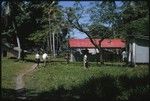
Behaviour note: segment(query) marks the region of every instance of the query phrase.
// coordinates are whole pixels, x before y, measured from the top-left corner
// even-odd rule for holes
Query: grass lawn
[[[39,100],[51,98],[53,100],[61,99],[66,100],[78,100],[87,98],[86,100],[89,98],[94,98],[100,100],[104,99],[105,100],[113,101],[119,100],[117,101],[124,100],[130,100],[141,99],[146,98],[149,90],[148,75],[149,77],[149,70],[148,66],[144,65],[141,65],[134,68],[128,67],[122,67],[118,65],[111,66],[109,65],[104,65],[100,67],[96,66],[96,63],[91,63],[90,68],[86,69],[83,68],[82,63],[79,62],[67,64],[66,62],[62,62],[63,58],[59,59],[56,59],[62,61],[60,62],[54,62],[54,58],[46,67],[41,66],[44,65],[41,63],[40,67],[26,76],[25,79],[25,85],[27,92],[27,94],[28,98],[32,98],[36,100]],[[27,56],[27,62],[16,62],[12,59],[2,58],[2,95],[4,95],[6,89],[14,89],[15,87],[15,79],[19,72],[25,70],[23,69],[28,68],[34,64],[34,55],[31,55]]]
[[[99,67],[91,63],[91,67],[87,69],[83,68],[81,63],[74,63],[66,64],[66,62],[51,62],[44,68],[42,66],[33,73],[27,76],[26,79],[26,87],[28,90],[27,95],[30,96],[36,96],[34,95],[40,96],[44,96],[44,99],[45,98],[50,96],[55,98],[62,97],[60,98],[66,100],[70,97],[75,98],[83,98],[83,96],[95,96],[94,98],[101,95],[101,98],[107,98],[107,97],[111,99],[118,99],[122,100],[129,99],[130,96],[147,92],[149,87],[147,79],[148,77],[148,66],[146,66],[142,65],[135,68],[128,67],[110,66],[105,66]],[[143,88],[138,88],[138,87],[142,87]],[[114,97],[115,95],[115,98],[111,98]]]

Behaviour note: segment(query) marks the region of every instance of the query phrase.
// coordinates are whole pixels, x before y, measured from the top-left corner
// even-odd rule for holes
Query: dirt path
[[[15,89],[17,93],[16,92],[17,98],[25,99],[26,98],[25,95],[25,84],[23,78],[25,75],[32,71],[36,68],[37,64],[34,64],[30,69],[26,70],[25,70],[17,76],[16,81],[16,88]]]

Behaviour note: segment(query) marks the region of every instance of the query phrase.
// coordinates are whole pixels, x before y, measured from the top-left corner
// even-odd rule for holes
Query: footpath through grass
[[[21,72],[22,72],[27,69],[31,67],[33,64],[34,63],[30,63],[19,61],[17,63],[15,59],[2,58],[1,71],[1,84],[2,92],[2,96],[9,96],[14,93],[13,90],[14,92],[16,81],[15,83],[17,75]]]

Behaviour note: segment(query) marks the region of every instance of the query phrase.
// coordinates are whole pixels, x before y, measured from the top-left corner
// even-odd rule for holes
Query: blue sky
[[[87,37],[85,34],[75,29],[70,32],[71,37],[82,39]],[[74,3],[74,1],[60,1],[59,4],[60,5],[64,7],[72,7]],[[84,9],[87,9],[91,6],[90,1],[81,1],[81,5],[84,7],[86,8]],[[80,23],[88,23],[90,18],[89,19],[89,15],[85,14],[84,13],[84,18],[80,20]],[[117,6],[123,5],[122,4],[122,3],[118,1],[116,2]]]

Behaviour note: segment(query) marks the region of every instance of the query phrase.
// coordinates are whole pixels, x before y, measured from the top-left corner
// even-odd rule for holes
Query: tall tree
[[[103,64],[103,57],[102,59],[103,49],[101,48],[101,44],[103,40],[108,37],[112,36],[111,32],[110,27],[107,27],[103,24],[113,24],[114,22],[114,18],[112,17],[113,11],[115,8],[114,2],[105,2],[101,4],[101,1],[100,3],[99,1],[100,5],[96,5],[96,8],[90,8],[90,9],[95,10],[97,11],[95,12],[91,11],[92,12],[88,12],[89,10],[89,9],[86,11],[91,17],[91,22],[93,23],[89,24],[85,24],[80,22],[80,19],[82,19],[83,12],[85,12],[85,11],[84,7],[79,3],[81,2],[77,2],[74,7],[66,9],[68,10],[67,13],[68,20],[70,24],[73,27],[86,34],[92,43],[99,51],[100,58],[99,59],[100,63]],[[99,43],[100,43],[100,45],[97,45],[94,40],[93,37],[93,36],[100,37],[101,39]],[[99,8],[104,11],[98,12],[96,12],[99,11]],[[109,11],[106,16],[106,10]],[[98,13],[98,15],[94,15],[96,14]],[[111,12],[111,13],[110,15],[109,13]],[[94,20],[92,20],[93,19],[94,17]],[[96,2],[95,4],[97,4]],[[105,7],[106,6],[108,7]],[[109,20],[106,20],[107,19]],[[95,33],[97,34],[94,34]]]
[[[30,3],[31,7],[30,9],[35,10],[31,12],[32,18],[33,16],[33,22],[35,18],[36,20],[36,24],[39,28],[36,29],[33,34],[30,35],[29,39],[34,41],[35,43],[39,43],[38,47],[43,46],[44,50],[46,50],[50,53],[52,53],[54,58],[60,49],[62,43],[61,41],[65,35],[64,32],[65,27],[65,23],[63,19],[63,13],[61,11],[61,7],[59,6],[57,1],[46,1],[44,2],[32,2]],[[40,14],[38,18],[37,12],[38,13]]]
[[[18,48],[18,57],[16,58],[20,59],[21,55],[21,46],[19,34],[19,27],[21,24],[22,20],[19,18],[22,18],[17,15],[21,14],[24,15],[24,12],[22,8],[22,2],[18,1],[11,0],[13,1],[4,1],[1,3],[2,7],[1,17],[2,19],[2,35],[6,36],[8,35],[12,37],[12,35],[16,37],[17,44]]]

